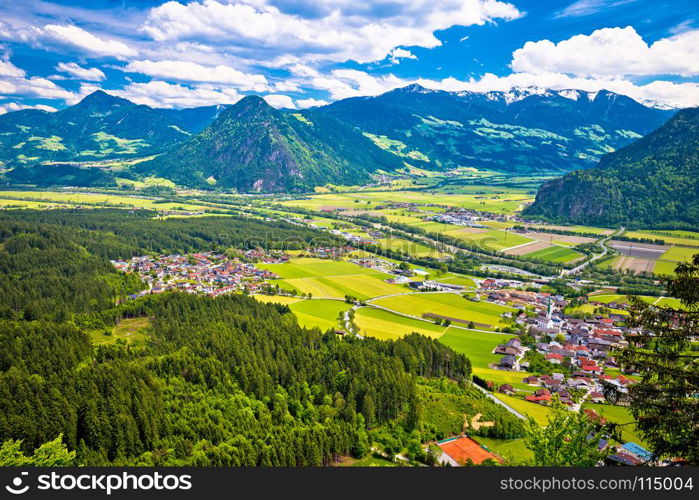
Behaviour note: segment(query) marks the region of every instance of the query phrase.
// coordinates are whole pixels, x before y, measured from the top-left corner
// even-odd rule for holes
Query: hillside
[[[502,92],[451,92],[428,90],[416,84],[374,97],[359,97],[342,100],[318,109],[356,127],[371,137],[376,143],[420,168],[441,170],[462,166],[524,173],[542,171],[564,171],[592,166],[604,154],[624,146],[658,127],[671,116],[672,111],[650,108],[631,99],[608,91],[586,92],[575,90],[556,91],[538,88],[523,88]]]
[[[219,107],[215,106],[178,110],[162,110],[136,104],[97,90],[77,104],[56,112],[29,109],[0,115],[0,161],[8,166],[29,165],[47,161],[69,161],[76,162],[144,156],[160,152],[171,145],[185,140],[193,133],[198,132],[211,122],[220,111]]]
[[[636,142],[614,153],[604,156],[596,168],[572,172],[563,177],[549,182],[541,187],[533,205],[526,210],[525,214],[578,223],[595,224],[614,224],[625,223],[651,225],[662,223],[677,222],[699,226],[699,108],[691,108],[679,112],[659,129]]]
[[[246,191],[297,191],[328,183],[356,184],[370,181],[369,174],[379,169],[392,170],[403,167],[403,163],[399,158],[378,148],[358,132],[334,119],[317,111],[287,112],[276,110],[258,96],[248,96],[222,112],[214,122],[200,133],[176,148],[152,160],[138,165],[137,171],[168,178],[180,184],[194,186],[216,185]]]

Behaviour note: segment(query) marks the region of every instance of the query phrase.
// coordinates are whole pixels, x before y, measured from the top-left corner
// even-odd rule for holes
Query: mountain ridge
[[[332,118],[310,110],[290,113],[274,109],[260,96],[246,96],[234,105],[222,111],[214,121],[200,133],[157,158],[138,165],[137,171],[169,178],[179,183],[201,187],[214,185],[246,191],[303,191],[322,184],[368,182],[370,173],[380,169],[394,170],[403,166],[402,161],[375,146],[357,131]]]

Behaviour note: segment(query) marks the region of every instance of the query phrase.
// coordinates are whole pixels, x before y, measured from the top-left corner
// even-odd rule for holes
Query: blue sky
[[[604,88],[647,102],[674,107],[699,106],[699,22],[695,0],[322,0],[195,0],[152,1],[98,0],[86,1],[0,0],[0,113],[31,107],[58,109],[74,103],[98,89],[155,107],[186,107],[235,102],[246,94],[260,94],[276,107],[303,108],[353,96],[374,95],[415,82],[431,88],[458,91],[506,90],[515,86],[540,86],[558,89],[571,88],[594,91]]]

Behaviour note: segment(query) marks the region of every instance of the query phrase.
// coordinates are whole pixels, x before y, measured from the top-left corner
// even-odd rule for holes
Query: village
[[[265,280],[273,279],[277,277],[274,273],[256,267],[251,261],[259,261],[267,263],[288,262],[289,256],[283,253],[268,254],[261,250],[242,251],[240,257],[230,258],[225,255],[212,252],[203,252],[181,255],[177,254],[153,257],[147,256],[137,256],[128,261],[116,260],[111,262],[118,271],[137,273],[148,288],[132,296],[131,299],[148,294],[156,294],[174,290],[183,292],[204,294],[214,297],[222,294],[241,291],[252,293],[262,290]]]

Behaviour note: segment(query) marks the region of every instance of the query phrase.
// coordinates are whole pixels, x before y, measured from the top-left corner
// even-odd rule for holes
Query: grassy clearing
[[[130,344],[132,344],[144,341],[148,338],[146,331],[150,324],[150,319],[145,317],[140,317],[136,318],[130,318],[121,320],[112,330],[110,335],[105,335],[100,332],[90,332],[90,338],[93,345],[100,345],[115,344],[119,340],[123,340]]]
[[[482,445],[486,446],[489,450],[502,457],[512,464],[521,464],[529,462],[533,459],[533,452],[527,448],[523,439],[501,439],[477,436],[472,438]]]
[[[359,459],[350,459],[339,464],[339,466],[344,467],[400,467],[401,464],[394,462],[388,460],[380,456],[372,454],[366,457]]]
[[[343,301],[329,300],[302,300],[289,304],[289,307],[297,318],[300,325],[307,328],[312,328],[317,327],[323,330],[334,329],[340,327],[340,314],[348,310],[351,306]]]
[[[584,257],[584,254],[563,246],[558,246],[554,245],[525,255],[528,258],[535,258],[558,263],[566,263],[575,261]]]
[[[420,316],[427,313],[431,313],[468,322],[471,321],[492,327],[505,324],[500,315],[505,312],[513,312],[513,308],[490,303],[484,301],[474,302],[466,299],[458,294],[448,293],[431,293],[429,294],[416,294],[384,298],[374,301],[375,304],[409,315]]]
[[[435,324],[408,318],[382,310],[368,307],[358,309],[355,314],[355,324],[359,327],[361,335],[374,337],[380,339],[396,339],[411,333],[416,332],[433,338],[437,338],[443,335],[447,328]]]

